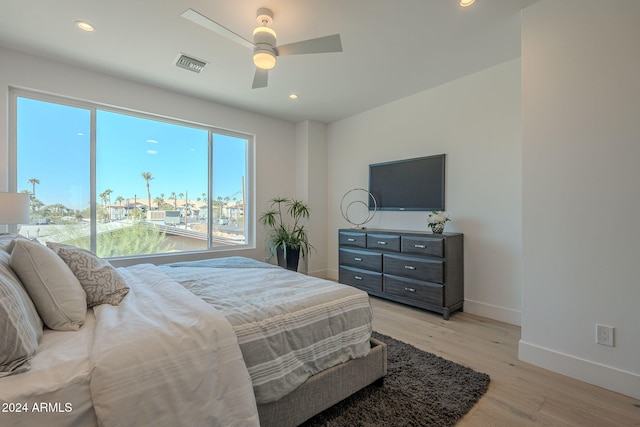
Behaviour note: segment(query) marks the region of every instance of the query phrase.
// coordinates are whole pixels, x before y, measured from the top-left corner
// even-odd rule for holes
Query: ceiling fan
[[[267,8],[258,8],[256,20],[259,25],[253,32],[253,42],[248,40],[196,11],[192,9],[186,10],[181,16],[205,28],[213,31],[231,40],[254,50],[253,59],[256,68],[252,88],[262,88],[267,86],[268,80],[268,71],[276,65],[276,57],[281,56],[300,54],[342,52],[341,38],[339,34],[316,38],[279,46],[276,46],[276,33],[270,26],[273,22],[273,12]]]

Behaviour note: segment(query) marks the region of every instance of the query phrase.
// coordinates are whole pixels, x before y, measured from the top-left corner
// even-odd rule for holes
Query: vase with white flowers
[[[444,230],[445,223],[450,220],[446,213],[442,211],[433,211],[429,214],[428,221],[428,225],[431,229],[434,234],[442,234]]]

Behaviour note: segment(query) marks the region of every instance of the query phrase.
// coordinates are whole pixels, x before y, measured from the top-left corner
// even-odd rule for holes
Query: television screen
[[[375,198],[378,210],[395,210],[420,211],[445,210],[445,154],[437,155],[369,165],[369,191]],[[369,197],[369,210],[374,209],[374,201]]]

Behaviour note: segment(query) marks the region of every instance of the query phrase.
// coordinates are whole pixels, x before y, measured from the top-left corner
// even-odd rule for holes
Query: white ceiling
[[[457,0],[32,0],[28,1],[0,0],[0,46],[58,60],[87,68],[295,122],[309,119],[329,123],[430,88],[520,56],[520,10],[538,0],[478,0],[469,8],[460,7]],[[282,57],[269,75],[269,87],[251,90],[254,71],[250,50],[179,16],[190,7],[250,40],[255,23],[256,9],[268,6],[274,13],[273,27],[278,33],[278,45],[337,33],[341,33],[343,52]],[[200,75],[177,67],[173,64],[181,52],[209,62]],[[76,20],[87,20],[97,28],[93,33],[82,32],[73,25]],[[294,91],[300,98],[292,102],[287,96]]]

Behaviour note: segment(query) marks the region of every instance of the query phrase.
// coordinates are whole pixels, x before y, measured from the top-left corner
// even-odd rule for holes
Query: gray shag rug
[[[394,427],[409,426],[452,426],[475,405],[488,388],[490,380],[488,375],[447,360],[385,335],[374,332],[373,336],[387,344],[388,358],[388,372],[382,384],[374,383],[304,423],[304,427],[361,427],[384,426]]]

